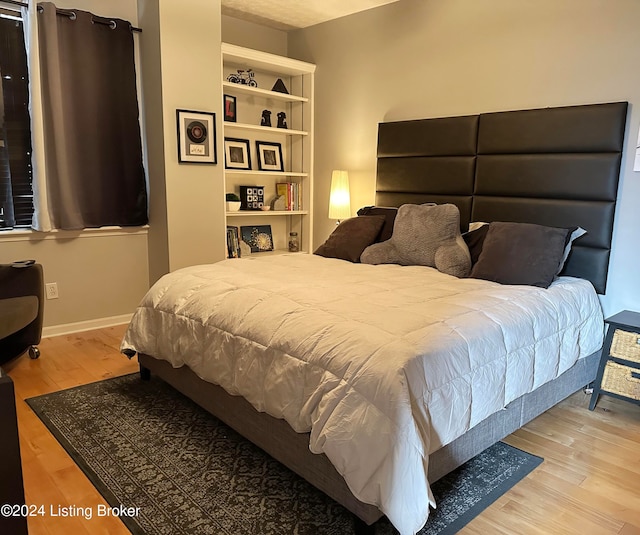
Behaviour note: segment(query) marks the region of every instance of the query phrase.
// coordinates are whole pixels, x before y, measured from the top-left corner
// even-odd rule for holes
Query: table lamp
[[[332,175],[329,208],[329,219],[337,219],[337,225],[339,225],[341,220],[351,218],[351,213],[350,198],[348,172],[343,170],[333,170]]]

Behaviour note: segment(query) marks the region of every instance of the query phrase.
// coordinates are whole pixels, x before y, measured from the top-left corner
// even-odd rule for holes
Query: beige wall
[[[191,265],[214,262],[223,259],[225,247],[224,216],[223,160],[221,132],[222,106],[220,45],[221,39],[220,2],[212,0],[140,0],[138,4],[141,23],[145,32],[141,44],[144,112],[148,149],[150,196],[149,264],[151,284],[166,272]],[[216,119],[218,165],[178,163],[176,132],[176,109],[215,112]]]
[[[96,319],[103,323],[122,323],[124,315],[130,314],[135,308],[147,289],[148,273],[146,258],[147,244],[146,231],[132,229],[128,231],[107,232],[103,231],[75,232],[64,232],[48,235],[20,236],[0,241],[0,263],[8,263],[20,259],[35,259],[43,265],[45,282],[58,282],[59,299],[45,300],[45,326],[53,332],[75,330],[91,327]]]
[[[640,258],[633,237],[640,225],[640,212],[634,205],[640,194],[640,175],[631,171],[640,118],[640,70],[637,66],[637,55],[640,48],[640,3],[636,0],[542,0],[530,1],[494,0],[401,0],[395,3],[289,34],[289,56],[318,64],[316,83],[315,245],[325,240],[335,224],[326,217],[331,169],[349,169],[352,185],[352,210],[374,202],[377,124],[382,121],[469,114],[482,112],[629,100],[630,107],[608,291],[603,303],[607,314],[624,308],[639,309],[640,286],[635,275]]]

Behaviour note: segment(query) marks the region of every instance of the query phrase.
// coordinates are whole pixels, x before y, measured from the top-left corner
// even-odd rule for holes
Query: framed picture
[[[229,138],[225,138],[224,147],[225,145],[225,167],[231,169],[250,170],[251,168],[250,153],[250,145],[249,140],[245,139]]]
[[[242,240],[251,247],[251,252],[254,253],[268,251],[273,251],[273,239],[270,225],[259,225],[257,226],[241,226],[241,232]]]
[[[247,186],[239,185],[240,192],[241,206],[241,210],[261,210],[264,205],[264,186]]]
[[[259,170],[266,171],[284,171],[282,153],[282,148],[280,143],[256,141],[256,145],[258,156],[258,164]]]
[[[225,93],[224,98],[224,121],[231,122],[237,122],[236,109],[236,97],[231,95],[226,95]]]
[[[176,110],[177,122],[178,150],[178,159],[180,163],[194,163],[217,164],[216,145],[215,113],[178,109]]]

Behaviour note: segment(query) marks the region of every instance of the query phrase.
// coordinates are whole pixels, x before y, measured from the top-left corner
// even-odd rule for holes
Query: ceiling
[[[334,19],[394,2],[399,0],[221,0],[222,14],[285,31],[294,29],[303,28]]]

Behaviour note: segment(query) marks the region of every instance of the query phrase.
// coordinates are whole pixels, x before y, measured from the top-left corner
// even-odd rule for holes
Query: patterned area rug
[[[287,534],[340,535],[353,533],[353,518],[351,514],[161,380],[142,381],[134,374],[29,399],[28,403],[112,506],[138,507],[138,515],[120,517],[133,534],[164,535],[252,535]],[[431,516],[421,535],[453,534],[541,463],[541,459],[499,442],[432,486],[439,507]],[[386,535],[397,533],[385,518],[376,523],[376,534]]]

